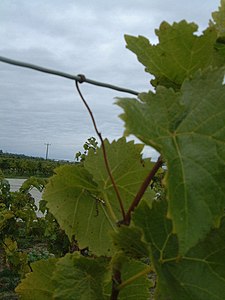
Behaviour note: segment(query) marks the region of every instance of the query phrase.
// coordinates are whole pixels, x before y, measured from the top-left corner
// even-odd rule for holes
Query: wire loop
[[[84,74],[79,74],[77,75],[78,79],[77,80],[80,84],[86,81],[86,78]]]

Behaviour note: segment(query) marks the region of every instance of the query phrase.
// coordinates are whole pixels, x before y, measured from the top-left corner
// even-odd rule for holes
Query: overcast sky
[[[135,56],[125,47],[124,34],[143,35],[155,43],[157,41],[154,31],[164,19],[170,23],[184,19],[198,24],[201,31],[207,26],[212,12],[216,10],[220,4],[219,0],[104,0],[85,0],[81,1],[73,0],[0,0],[0,55],[19,60],[28,62],[74,74],[85,74],[87,78],[110,83],[139,91],[147,91],[150,87],[150,75],[144,72],[143,66],[137,61]],[[49,152],[49,158],[73,160],[75,153],[81,149],[87,138],[95,135],[89,116],[74,88],[74,82],[62,78],[4,64],[0,62],[0,148],[5,152],[20,153],[36,156],[45,156],[46,147],[45,143],[50,143]],[[102,135],[110,140],[116,139],[123,135],[123,123],[117,116],[122,112],[114,103],[116,97],[133,97],[131,95],[90,85],[84,82],[81,86],[83,94],[91,107]],[[156,151],[147,150],[151,157],[156,158]]]

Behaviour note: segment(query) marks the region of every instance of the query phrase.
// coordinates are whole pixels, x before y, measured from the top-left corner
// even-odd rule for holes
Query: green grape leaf
[[[15,217],[14,213],[7,208],[5,204],[1,203],[0,204],[0,230],[1,230],[5,227],[7,226],[7,220],[11,219]]]
[[[134,144],[133,140],[127,143],[125,138],[121,138],[117,141],[113,141],[111,144],[106,140],[104,141],[111,172],[119,191],[125,210],[127,210],[138,191],[145,178],[152,169],[153,163],[146,159],[143,160],[141,153],[144,145],[140,144]],[[113,210],[116,216],[117,221],[122,219],[122,217],[115,192],[108,174],[106,170],[101,147],[96,153],[91,151],[85,161],[85,167],[93,176],[94,181],[98,184],[99,190],[102,194],[103,199],[108,199]],[[149,188],[143,196],[150,201],[154,196],[152,191]]]
[[[146,202],[141,203],[134,213],[133,220],[136,226],[140,226],[143,229],[146,241],[151,245],[151,260],[157,273],[157,286],[154,299],[159,300],[203,300],[207,299],[214,300],[223,300],[225,293],[225,219],[222,220],[220,228],[211,230],[204,240],[201,241],[191,249],[182,257],[179,256],[177,236],[172,231],[172,221],[166,218],[167,208],[167,202],[165,200],[154,203],[151,208]]]
[[[217,34],[217,39],[214,47],[218,55],[217,61],[218,59],[218,65],[224,65],[225,49],[225,1],[223,0],[221,0],[221,5],[218,10],[218,11],[212,13],[212,15],[214,22],[212,21],[210,21],[210,26],[216,28]]]
[[[150,290],[151,285],[151,281],[149,280],[147,271],[149,270],[149,266],[139,261],[133,260],[125,260],[121,270],[122,276],[122,282],[123,282],[130,279],[138,274],[143,274],[139,278],[135,278],[135,280],[130,282],[125,286],[122,288],[119,294],[119,300],[128,300],[126,299],[133,300],[148,300],[150,295],[149,288]]]
[[[212,17],[214,21],[213,26],[215,23],[216,30],[217,28],[218,36],[223,37],[225,37],[225,1],[223,0],[221,0],[221,5],[218,10],[218,11],[212,13]]]
[[[117,230],[117,222],[122,219],[121,210],[112,185],[105,167],[103,155],[101,149],[97,149],[96,153],[90,150],[83,165],[64,166],[56,169],[56,175],[51,178],[47,186],[43,197],[47,202],[47,206],[71,240],[74,235],[81,249],[87,247],[97,255],[105,255],[110,256],[113,251],[113,246],[112,241],[109,237],[109,232]],[[141,160],[141,153],[143,146],[128,142],[123,138],[110,144],[106,139],[105,144],[110,167],[118,188],[126,210],[135,196],[142,182],[152,168],[152,163],[148,160]],[[145,194],[145,198],[151,201],[153,194],[150,189]]]
[[[143,300],[149,300],[150,294],[150,288],[152,287],[152,283],[149,277],[151,270],[150,266],[138,260],[128,258],[125,253],[120,251],[116,252],[111,261],[111,267],[114,273],[115,271],[119,271],[121,275],[121,286],[119,286],[119,282],[117,282],[117,286],[119,290],[119,295],[118,300],[128,300],[126,299],[134,300],[138,299]],[[105,286],[105,294],[108,298],[106,299],[111,299],[110,297],[112,290],[112,282],[107,283]]]
[[[53,258],[46,260],[41,260],[31,264],[33,272],[26,274],[26,278],[22,280],[22,282],[17,286],[16,291],[19,295],[21,300],[49,300],[53,299],[53,293],[56,286],[52,279],[52,275],[56,267],[57,259]]]
[[[199,36],[194,34],[198,28],[197,24],[187,22],[183,20],[183,21],[171,25],[166,22],[162,23],[156,33],[160,42],[155,45],[151,44],[148,39],[142,36],[135,37],[127,35],[125,37],[127,44],[127,48],[136,54],[138,59],[146,68],[145,70],[155,76],[155,79],[150,82],[155,86],[162,85],[166,87],[171,87],[176,90],[179,89],[184,80],[188,77],[191,77],[197,70],[206,68],[211,65],[220,66],[225,63],[225,58],[221,59],[220,49],[214,47],[217,37],[217,31],[215,27],[211,26],[205,30],[203,34]]]
[[[113,233],[113,242],[115,246],[115,247],[118,251],[122,251],[129,257],[136,259],[140,258],[149,257],[149,249],[147,244],[142,240],[142,236],[143,234],[140,228],[135,227],[121,226],[118,231]]]
[[[81,165],[65,165],[55,170],[56,174],[50,179],[45,191],[43,197],[47,202],[47,206],[53,215],[54,215],[61,227],[71,239],[75,236],[79,243],[79,247],[82,249],[87,247],[97,255],[109,255],[111,250],[112,243],[108,236],[108,232],[115,229],[116,224],[113,223],[112,219],[108,213],[104,203],[98,200],[97,187],[88,171]]]
[[[40,192],[42,192],[46,183],[46,179],[34,177],[35,176],[31,176],[25,181],[23,183],[20,188],[21,193],[22,192],[26,192],[26,193],[30,192],[33,188],[35,188]]]
[[[103,292],[103,288],[106,281],[112,281],[108,269],[107,270],[108,262],[103,258],[89,258],[80,256],[76,253],[77,254],[68,254],[64,257],[60,259],[57,265],[57,268],[54,274],[53,278],[57,285],[57,287],[54,292],[54,299],[58,299],[69,300],[73,299],[88,300],[94,300],[105,299]]]
[[[184,254],[191,247],[204,237],[212,226],[218,226],[225,206],[225,186],[224,181],[225,159],[225,88],[223,84],[224,70],[220,69],[196,74],[192,80],[186,80],[182,86],[181,91],[176,93],[171,89],[167,89],[163,87],[158,87],[156,93],[140,94],[140,101],[133,99],[119,99],[117,104],[124,109],[125,113],[121,116],[125,123],[127,133],[136,135],[141,140],[161,152],[167,164],[168,170],[165,182],[167,190],[167,197],[169,202],[168,215],[173,220],[173,232],[177,233],[179,240],[180,254]]]

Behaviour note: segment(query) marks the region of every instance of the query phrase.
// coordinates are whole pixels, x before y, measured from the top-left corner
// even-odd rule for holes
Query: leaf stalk
[[[161,156],[160,155],[157,161],[150,172],[145,179],[136,195],[127,212],[124,220],[125,220],[124,224],[123,221],[120,223],[127,225],[131,224],[130,223],[131,218],[131,214],[138,205],[142,198],[145,192],[151,181],[163,163]]]
[[[113,275],[112,282],[112,291],[111,295],[110,300],[117,300],[119,295],[120,289],[119,291],[118,287],[121,283],[122,282],[121,277],[121,272],[119,270],[115,270]]]
[[[119,290],[123,289],[125,287],[135,281],[139,278],[153,271],[151,266],[149,266],[149,267],[143,270],[126,280],[121,283],[117,288]]]
[[[79,82],[76,80],[75,82],[76,88],[78,92],[79,95],[88,111],[92,121],[95,131],[101,142],[101,143],[103,154],[105,165],[107,171],[113,186],[115,192],[117,196],[117,198],[119,202],[120,207],[123,219],[124,221],[125,219],[125,212],[122,200],[118,189],[113,176],[111,172],[108,160],[104,142],[102,136],[97,127],[97,125],[95,119],[91,110],[87,102],[84,98],[80,90],[79,86]]]

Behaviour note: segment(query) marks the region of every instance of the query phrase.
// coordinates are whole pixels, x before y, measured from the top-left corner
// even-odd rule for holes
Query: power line
[[[72,80],[79,81],[81,84],[81,82],[85,82],[94,85],[111,89],[135,95],[136,95],[140,94],[137,91],[117,86],[106,83],[100,82],[90,79],[87,78],[83,75],[74,75],[56,70],[50,69],[36,65],[24,62],[11,59],[1,56],[0,57],[0,62],[1,62],[17,66],[31,69],[37,71],[62,77]]]

